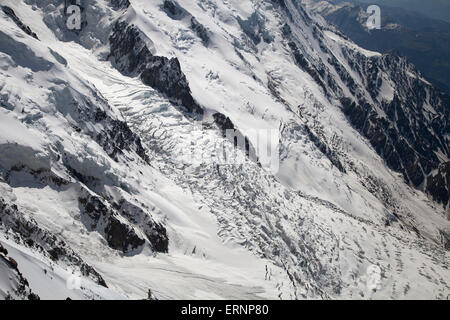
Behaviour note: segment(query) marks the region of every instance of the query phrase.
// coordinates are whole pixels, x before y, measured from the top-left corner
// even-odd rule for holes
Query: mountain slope
[[[413,12],[403,8],[392,7],[388,4],[380,6],[381,16],[381,29],[368,30],[366,23],[370,15],[365,12],[370,4],[352,3],[344,1],[333,1],[303,0],[302,2],[312,11],[321,15],[330,23],[336,26],[351,39],[360,46],[367,49],[382,52],[394,51],[405,56],[421,70],[428,79],[448,95],[450,94],[449,66],[447,62],[450,55],[450,23],[429,18],[420,13]]]
[[[445,298],[448,294],[448,207],[429,199],[418,182],[448,160],[448,107],[411,64],[396,57],[363,50],[319,20],[310,16],[298,2],[287,1],[99,1],[82,2],[84,23],[81,31],[66,30],[64,5],[55,0],[3,1],[2,5],[10,7],[23,25],[2,12],[0,38],[1,197],[4,204],[0,212],[1,242],[40,259],[39,268],[59,267],[62,284],[74,272],[87,284],[75,298],[145,298],[150,288],[156,298],[266,298],[279,299],[322,298]],[[234,145],[221,130],[235,128],[255,150],[258,161],[245,157],[245,149],[236,151],[245,161],[240,164],[218,165],[217,144],[230,151]],[[247,129],[278,133],[270,150],[279,150],[280,168],[271,172],[256,138]],[[382,130],[384,124],[399,137],[384,144],[398,160],[400,177],[378,153],[372,130]],[[375,288],[367,285],[371,274],[366,271],[375,265],[381,271]],[[30,282],[32,291],[49,298],[47,288]],[[408,159],[401,159],[405,142],[412,150]],[[369,126],[359,126],[357,119],[368,117]],[[448,188],[437,182],[438,195]],[[413,106],[404,104],[414,92]],[[390,119],[388,111],[395,107],[396,117]],[[408,109],[403,122],[397,115]],[[59,298],[66,298],[62,289]]]

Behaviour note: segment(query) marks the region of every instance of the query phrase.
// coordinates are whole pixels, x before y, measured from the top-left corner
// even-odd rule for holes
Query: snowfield
[[[0,242],[14,261],[33,292],[43,299],[147,299],[149,290],[156,299],[447,299],[450,295],[449,206],[437,203],[422,190],[406,183],[403,175],[390,169],[368,141],[347,121],[338,96],[364,97],[383,115],[382,104],[393,101],[397,83],[388,72],[380,71],[381,90],[375,97],[366,87],[366,77],[351,66],[350,53],[359,59],[382,59],[380,54],[362,49],[325,24],[321,18],[310,15],[294,0],[277,1],[203,0],[178,0],[174,16],[161,0],[106,1],[100,0],[82,1],[84,28],[76,33],[65,26],[64,3],[56,0],[0,0],[0,5],[10,7],[21,22],[34,32],[38,39],[27,34],[10,16],[0,9]],[[110,38],[117,20],[134,27],[149,55],[178,59],[194,99],[204,111],[201,124],[165,92],[144,83],[138,68],[125,72],[120,65],[131,53],[122,60],[110,55]],[[212,151],[218,143],[232,147],[213,117],[218,113],[226,116],[241,133],[251,129],[277,130],[280,138],[269,147],[279,148],[280,168],[275,175],[251,160],[239,165],[218,165],[212,161],[190,161],[189,155]],[[311,65],[322,66],[332,79],[323,87],[308,68],[299,68],[288,42],[294,43]],[[10,295],[22,300],[8,264],[0,264],[0,300]],[[354,91],[332,66],[331,53],[355,84]],[[370,267],[380,271],[372,287]],[[429,101],[424,108],[431,114],[437,113]],[[138,60],[140,49],[138,41],[133,56]],[[447,155],[441,152],[438,159],[448,161]],[[290,30],[289,42],[286,37],[287,24]],[[259,142],[247,137],[253,146]]]

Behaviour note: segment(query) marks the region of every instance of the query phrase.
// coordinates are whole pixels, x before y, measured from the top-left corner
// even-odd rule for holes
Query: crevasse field
[[[194,0],[178,0],[174,15],[162,0],[90,1],[83,6],[83,28],[78,33],[67,29],[63,2],[55,0],[1,0],[38,38],[30,36],[12,17],[0,9],[0,244],[9,253],[0,255],[0,297],[25,298],[31,291],[43,299],[147,299],[149,288],[156,299],[446,299],[450,293],[448,238],[450,227],[448,206],[435,202],[421,187],[415,188],[398,172],[391,170],[365,137],[350,124],[342,109],[341,96],[365,98],[381,116],[385,116],[382,105],[393,101],[399,85],[389,68],[379,68],[377,94],[368,90],[366,64],[384,59],[382,54],[361,49],[319,17],[308,13],[295,1]],[[280,135],[270,148],[279,150],[279,170],[273,172],[255,162],[219,165],[206,156],[218,142],[230,147],[234,143],[223,136],[214,115],[224,114],[242,133],[249,129],[274,130]],[[163,89],[147,85],[132,62],[141,59],[142,55],[177,58],[195,101],[204,110],[201,124]],[[404,63],[400,78],[413,89],[420,85],[426,93],[420,111],[430,120],[436,113],[432,87],[411,64]],[[125,40],[136,45],[120,55],[111,55],[111,35],[120,35],[128,25],[137,32]],[[310,67],[300,67],[290,44],[294,44]],[[325,70],[327,81],[315,78],[311,65]],[[207,35],[203,40],[192,26],[193,17]],[[369,278],[375,265],[379,273],[374,286]],[[19,272],[30,284],[21,291]],[[437,158],[448,162],[448,156],[440,150]],[[17,268],[10,267],[9,257],[17,261]],[[247,137],[252,145],[259,145],[251,136]],[[190,161],[194,153],[201,161]]]

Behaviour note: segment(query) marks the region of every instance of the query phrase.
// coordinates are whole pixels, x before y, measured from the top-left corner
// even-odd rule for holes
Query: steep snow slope
[[[378,90],[368,90],[368,78],[361,66],[371,59],[384,59],[379,54],[362,50],[333,30],[314,20],[294,1],[129,1],[91,1],[83,4],[84,29],[76,33],[65,29],[64,5],[55,0],[1,1],[39,38],[28,35],[10,16],[1,12],[0,77],[0,151],[1,180],[0,241],[13,253],[31,289],[42,298],[146,298],[149,289],[159,299],[188,298],[445,298],[449,295],[448,247],[448,210],[406,184],[404,177],[390,170],[371,144],[347,121],[340,98],[365,99],[380,115],[384,113],[381,101],[392,101],[397,88],[391,72],[374,62],[382,85]],[[276,174],[250,160],[240,165],[219,165],[204,158],[194,161],[189,156],[210,153],[218,143],[233,146],[222,134],[218,114],[224,115],[240,133],[253,128],[275,130],[280,136],[271,148],[279,143],[281,166]],[[72,291],[63,285],[73,272],[82,278],[82,289]],[[427,87],[427,109],[434,114],[439,103],[431,88]],[[374,265],[382,272],[376,290],[367,285]],[[403,64],[404,72],[420,80],[420,75]],[[49,277],[56,280],[48,283],[44,270],[53,270]],[[252,145],[259,145],[252,135],[246,136]]]

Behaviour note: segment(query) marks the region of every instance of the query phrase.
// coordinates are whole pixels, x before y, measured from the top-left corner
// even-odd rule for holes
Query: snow
[[[27,128],[15,119],[10,113],[0,110],[0,159],[1,167],[8,170],[11,169],[14,165],[25,164],[34,169],[50,168],[48,156],[44,149],[45,143],[39,132],[35,130],[27,130]]]
[[[14,45],[7,49],[0,46],[0,82],[2,106],[14,106],[0,108],[0,164],[5,171],[21,163],[35,170],[44,168],[71,181],[68,186],[54,187],[38,181],[30,174],[12,173],[8,185],[0,180],[2,196],[14,202],[25,215],[63,239],[105,278],[109,290],[82,278],[82,290],[69,290],[67,281],[74,271],[54,262],[0,234],[0,240],[17,261],[32,290],[45,299],[97,299],[145,299],[150,288],[158,299],[276,299],[317,298],[395,299],[442,298],[449,294],[448,253],[434,242],[440,229],[450,227],[441,211],[422,192],[413,190],[389,169],[370,146],[348,123],[341,111],[306,72],[296,67],[278,32],[281,17],[267,5],[258,6],[256,1],[220,0],[202,1],[178,0],[180,4],[211,32],[211,44],[206,47],[184,21],[174,21],[161,9],[158,1],[133,0],[125,18],[140,29],[154,54],[178,58],[191,86],[193,96],[209,114],[220,112],[228,116],[239,129],[287,129],[282,138],[282,160],[279,172],[273,176],[253,165],[215,167],[212,163],[191,164],[178,157],[189,145],[207,150],[216,142],[224,140],[218,130],[192,131],[196,126],[163,96],[140,81],[120,74],[105,57],[109,23],[119,16],[101,1],[92,1],[92,10],[102,17],[78,39],[58,29],[57,1],[5,1],[39,36],[41,42],[26,36],[9,20],[2,15],[0,27]],[[169,254],[156,254],[146,247],[138,254],[126,256],[109,248],[101,234],[88,231],[80,219],[79,194],[85,185],[68,176],[66,165],[100,182],[99,192],[116,199],[124,198],[148,211],[152,218],[167,225],[169,240]],[[126,153],[127,161],[114,162],[90,136],[73,128],[78,122],[73,102],[100,101],[94,93],[105,100],[112,109],[98,102],[112,119],[125,120],[140,137],[150,156],[150,165],[145,164],[132,153]],[[236,17],[246,19],[259,7],[275,40],[271,43],[262,42],[253,48],[244,39]],[[304,126],[316,124],[328,143],[338,136],[334,149],[347,164],[354,163],[355,171],[341,173],[305,135]],[[298,25],[291,27],[316,61],[327,61],[308,25],[299,17]],[[344,61],[341,48],[345,46],[368,57],[380,55],[360,48],[330,31],[324,31],[326,43],[340,61]],[[387,209],[374,190],[385,191],[407,220],[389,230],[383,227]],[[378,265],[385,274],[376,293],[367,291],[367,267]],[[269,76],[279,84],[278,90],[285,103],[274,97],[267,88]],[[410,219],[428,238],[419,239],[407,226]],[[392,88],[386,79],[382,88],[382,98],[391,99]],[[294,274],[303,280],[304,287],[295,287],[290,278]],[[10,48],[25,48],[22,61]],[[88,131],[100,132],[94,123],[87,122]],[[57,159],[58,152],[65,154],[65,164]],[[0,283],[2,289],[9,285],[2,277]],[[348,69],[355,79],[362,80]]]
[[[120,299],[125,297],[94,283],[90,280],[62,268],[61,267],[27,248],[22,247],[10,240],[1,237],[0,241],[4,247],[8,250],[8,256],[13,258],[18,264],[19,270],[28,281],[32,291],[44,300],[60,299],[69,298],[73,300],[108,299]],[[4,288],[2,284],[0,288]],[[73,282],[73,287],[70,286]]]
[[[326,30],[324,33],[327,37],[335,41],[352,49],[357,50],[363,54],[368,57],[377,56],[381,56],[381,53],[364,49],[358,46],[352,42],[347,40],[343,38],[337,34],[331,31]]]

